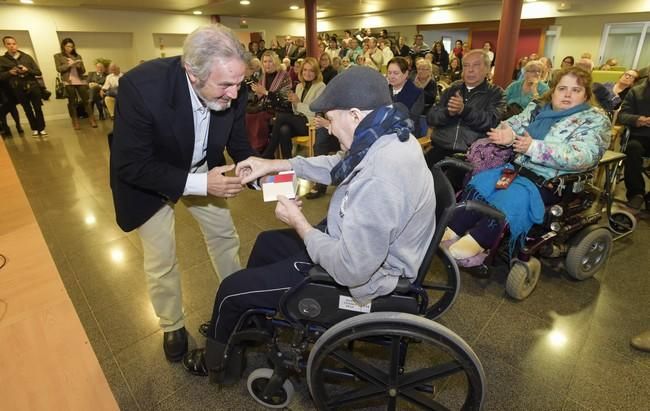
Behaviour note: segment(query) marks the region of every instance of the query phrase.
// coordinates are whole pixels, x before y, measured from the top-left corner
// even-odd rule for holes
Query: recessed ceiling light
[[[300,8],[296,5],[291,5],[289,8],[292,10],[297,10]]]
[[[432,7],[431,11],[432,10],[433,11],[437,11],[441,10],[441,7]]]
[[[20,3],[25,4],[33,4],[33,0],[20,0]]]
[[[239,3],[242,5],[250,5],[250,1],[248,0],[241,0]]]
[[[196,10],[192,12],[195,15],[202,15],[203,13],[203,12],[199,10]]]

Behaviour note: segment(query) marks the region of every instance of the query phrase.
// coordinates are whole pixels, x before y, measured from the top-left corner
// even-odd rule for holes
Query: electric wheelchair
[[[478,357],[458,335],[432,320],[443,314],[453,303],[459,291],[459,274],[457,266],[446,250],[438,247],[442,234],[455,208],[462,206],[483,208],[482,204],[457,205],[452,187],[439,167],[432,168],[437,203],[435,213],[437,225],[423,261],[414,282],[402,277],[393,293],[375,299],[367,306],[359,306],[352,299],[347,288],[340,286],[319,266],[313,266],[303,281],[286,292],[277,308],[258,308],[247,311],[240,319],[228,342],[224,355],[225,369],[222,382],[234,383],[240,379],[245,368],[246,350],[255,345],[261,348],[270,368],[258,368],[249,375],[247,382],[248,391],[257,402],[269,408],[284,408],[290,403],[295,390],[290,377],[305,375],[313,403],[318,410],[343,409],[425,409],[429,410],[458,409],[481,410],[486,391],[484,371]],[[429,271],[435,256],[441,269]]]
[[[481,212],[501,222],[503,229],[491,249],[487,251],[485,260],[478,266],[468,269],[479,277],[488,277],[490,268],[495,265],[496,259],[506,261],[510,268],[506,282],[506,294],[517,300],[522,300],[528,297],[537,285],[541,271],[540,257],[552,263],[556,267],[562,265],[567,274],[573,279],[581,281],[593,277],[605,264],[611,251],[613,241],[628,235],[636,228],[636,218],[630,213],[622,209],[612,210],[614,188],[618,168],[626,155],[608,150],[595,168],[581,173],[562,175],[549,180],[532,181],[538,185],[551,188],[561,198],[558,203],[546,207],[543,223],[533,226],[527,235],[523,245],[510,254],[507,225],[503,213],[489,205],[487,213],[483,208]],[[444,160],[444,167],[468,172],[472,171],[472,166],[461,158],[452,158]]]

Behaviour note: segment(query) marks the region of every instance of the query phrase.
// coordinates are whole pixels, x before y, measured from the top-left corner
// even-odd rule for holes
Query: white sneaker
[[[32,131],[32,136],[36,138],[37,137],[39,136],[39,132],[37,131]]]
[[[44,130],[42,130],[38,133],[43,136],[45,136],[49,134],[45,131],[47,130],[42,129]]]

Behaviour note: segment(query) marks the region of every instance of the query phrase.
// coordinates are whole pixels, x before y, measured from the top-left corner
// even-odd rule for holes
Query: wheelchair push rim
[[[481,410],[485,394],[485,375],[479,359],[469,346],[457,335],[442,325],[411,314],[382,312],[361,315],[344,321],[329,329],[316,343],[310,353],[307,368],[308,385],[315,405],[319,410],[342,409],[358,410],[370,405],[373,409],[379,407],[389,410],[418,409],[435,410],[454,409]]]

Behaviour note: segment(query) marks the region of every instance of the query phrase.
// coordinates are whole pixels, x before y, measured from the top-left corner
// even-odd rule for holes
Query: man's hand
[[[448,111],[451,116],[455,116],[461,114],[464,108],[464,101],[462,96],[459,89],[449,100],[447,106]]]
[[[314,228],[311,225],[307,220],[302,212],[302,201],[299,199],[291,200],[284,196],[278,194],[278,201],[276,205],[275,214],[278,219],[296,230],[296,231],[303,240],[306,234]]]
[[[235,171],[236,175],[241,179],[241,184],[246,184],[266,175],[276,172],[291,170],[291,164],[286,160],[270,160],[257,157],[250,157],[245,160],[237,164]]]
[[[329,127],[330,123],[330,121],[325,118],[319,116],[315,116],[313,119],[313,123],[316,129],[317,128],[325,128]]]
[[[226,165],[224,166],[214,167],[207,173],[207,190],[208,194],[218,197],[229,198],[234,197],[243,190],[243,187],[241,177],[237,176],[229,177],[222,174],[234,169],[235,165]]]
[[[18,75],[18,72],[19,70],[17,66],[12,68],[9,71],[10,74],[13,75]]]
[[[639,116],[636,122],[636,126],[639,127],[650,127],[650,117],[646,116]]]

